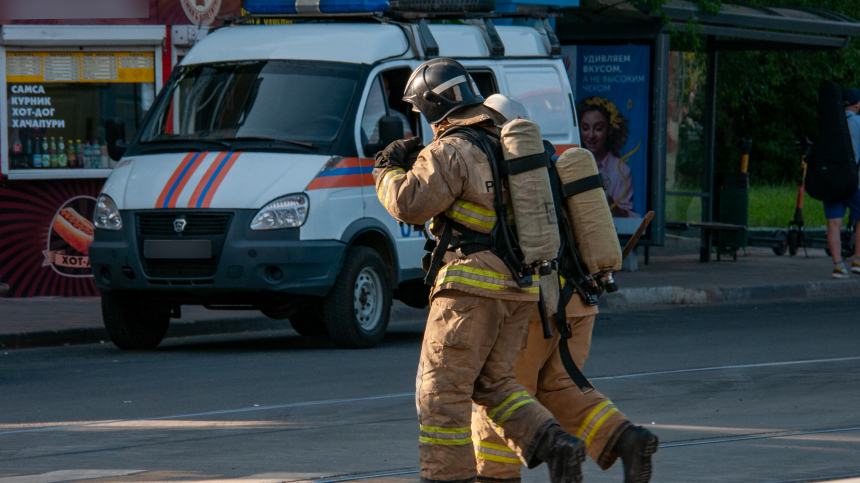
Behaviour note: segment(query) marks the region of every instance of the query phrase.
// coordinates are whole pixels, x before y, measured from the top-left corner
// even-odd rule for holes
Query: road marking
[[[771,482],[774,483],[812,483],[816,482],[827,483],[860,483],[860,474],[852,474],[848,475],[840,475],[821,477],[806,478],[790,480],[784,480],[777,482]]]
[[[138,421],[152,421],[195,417],[228,414],[244,412],[280,409],[351,402],[356,402],[406,397],[414,397],[414,392],[410,392],[358,398],[335,399],[293,403],[278,405],[256,407],[252,407],[196,413],[146,418],[139,418],[120,420],[102,421],[80,424],[55,426],[11,431],[0,432],[0,435],[58,430],[110,424],[127,423]]]
[[[732,369],[756,368],[761,367],[770,367],[831,362],[851,361],[860,360],[860,356],[848,357],[791,361],[734,365],[721,366],[661,371],[638,373],[610,376],[593,377],[589,380],[607,380],[628,378],[661,375],[699,372],[714,371]]]
[[[298,480],[290,483],[297,483],[303,481],[313,481],[313,483],[336,483],[340,482],[366,479],[379,478],[391,476],[405,475],[410,474],[416,474],[420,471],[416,469],[417,470],[412,470],[400,472],[377,474],[361,476],[345,478],[338,478],[326,480]]]
[[[351,402],[357,402],[407,397],[414,398],[414,392],[402,393],[356,398],[335,399],[303,402],[259,407],[252,407],[175,415],[147,418],[137,418],[121,420],[100,421],[87,423],[24,429],[0,432],[0,436],[11,434],[48,431],[140,421],[152,421],[218,415],[301,407]],[[793,365],[850,361],[860,360],[860,356],[848,357],[750,364],[721,366],[628,374],[612,376],[604,376],[589,378],[593,380],[607,380],[673,374],[765,367],[773,367]]]
[[[860,431],[860,427],[851,427],[849,428],[844,428],[809,431],[802,431],[786,433],[780,433],[767,435],[747,436],[714,440],[698,441],[681,443],[667,444],[661,444],[659,448],[665,448],[689,446],[721,443],[743,441],[778,438],[818,434],[854,431]]]
[[[60,470],[41,474],[6,477],[0,478],[0,483],[56,483],[60,482],[124,476],[145,472],[145,470]]]

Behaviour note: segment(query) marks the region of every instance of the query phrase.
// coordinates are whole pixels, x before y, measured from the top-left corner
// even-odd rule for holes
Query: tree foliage
[[[835,81],[845,88],[860,88],[860,40],[851,40],[846,49],[838,50],[722,51],[718,55],[716,146],[716,170],[721,171],[738,171],[742,152],[735,144],[738,138],[751,138],[754,142],[749,168],[753,184],[776,184],[800,181],[799,149],[791,145],[804,135],[815,141],[818,132],[817,89],[822,81]],[[661,8],[667,0],[626,0],[631,4],[649,6],[654,14],[661,15],[671,34],[672,50],[705,52],[705,39],[700,35],[701,27],[695,18],[689,19],[684,30],[673,29]],[[860,20],[860,0],[751,0],[747,4],[765,6],[800,6],[828,10]],[[703,11],[718,12],[722,5],[721,0],[699,0],[696,5]]]
[[[751,180],[756,184],[789,182],[798,182],[800,175],[798,148],[786,145],[797,141],[800,136],[807,136],[814,141],[818,133],[817,90],[822,81],[835,81],[845,88],[860,87],[860,42],[853,39],[845,49],[835,50],[719,52],[718,56],[716,156],[718,170],[736,171],[741,153],[734,145],[736,139],[742,137],[754,139],[754,147],[750,157]],[[860,0],[761,0],[757,4],[769,6],[805,6],[829,10],[854,18],[860,17]]]

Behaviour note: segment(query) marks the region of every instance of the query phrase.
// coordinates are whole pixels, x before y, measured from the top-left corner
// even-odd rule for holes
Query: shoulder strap
[[[494,208],[496,212],[496,221],[491,232],[493,243],[492,252],[504,262],[518,286],[523,287],[531,286],[534,282],[531,273],[527,273],[530,267],[525,267],[517,253],[518,244],[516,236],[512,229],[507,222],[507,208],[504,202],[502,191],[502,183],[500,173],[500,165],[496,151],[498,147],[498,137],[483,129],[478,129],[468,126],[455,126],[441,135],[440,139],[449,136],[456,136],[474,145],[483,151],[488,160],[493,179],[494,191]]]

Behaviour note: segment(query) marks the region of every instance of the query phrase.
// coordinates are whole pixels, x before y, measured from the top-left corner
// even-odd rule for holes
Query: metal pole
[[[715,126],[716,104],[717,61],[716,36],[707,36],[707,67],[705,113],[703,122],[704,138],[703,180],[702,191],[707,194],[702,199],[702,222],[707,223],[713,221],[713,210],[714,188],[713,184],[715,160]],[[700,262],[709,263],[712,245],[711,232],[703,228],[700,252]]]
[[[650,210],[655,213],[654,220],[650,227],[650,235],[647,240],[648,244],[663,245],[665,241],[666,167],[666,152],[668,112],[668,82],[670,35],[666,33],[657,36],[653,44],[652,75],[651,149],[650,158]],[[648,254],[648,245],[645,245],[646,261]]]

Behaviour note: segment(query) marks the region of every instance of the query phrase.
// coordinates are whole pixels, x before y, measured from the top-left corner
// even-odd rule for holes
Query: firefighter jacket
[[[488,158],[481,149],[468,141],[456,136],[440,137],[447,130],[457,126],[468,126],[489,131],[499,137],[497,114],[481,105],[458,109],[440,124],[434,141],[420,152],[418,158],[410,171],[399,168],[378,168],[373,171],[378,198],[389,213],[401,222],[421,225],[432,219],[429,232],[438,240],[444,228],[444,220],[438,215],[442,214],[470,229],[483,234],[489,234],[497,220],[494,203],[495,198],[492,173]],[[532,287],[520,288],[501,259],[487,250],[460,257],[455,251],[447,252],[431,293],[431,299],[441,290],[452,289],[486,297],[523,301],[538,301],[537,276]],[[509,193],[503,188],[508,223],[515,223]]]

